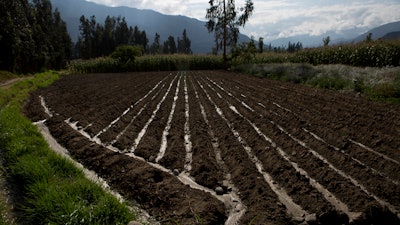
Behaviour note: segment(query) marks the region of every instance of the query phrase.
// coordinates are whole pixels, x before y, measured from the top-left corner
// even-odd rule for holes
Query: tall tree
[[[108,55],[112,53],[116,46],[114,35],[114,34],[116,27],[116,23],[115,18],[108,16],[107,16],[104,23],[104,30],[102,40],[102,45],[103,53],[104,55]]]
[[[83,14],[80,18],[80,24],[79,28],[80,32],[79,46],[80,52],[81,57],[85,58],[89,58],[92,57],[92,42],[91,29],[90,22]]]
[[[1,51],[0,58],[0,69],[7,70],[14,72],[17,72],[19,66],[23,66],[25,61],[29,66],[31,58],[29,55],[35,52],[35,45],[32,34],[32,29],[30,29],[30,20],[35,19],[31,16],[31,9],[27,0],[21,1],[14,1],[0,0],[0,47]],[[25,58],[23,53],[24,49],[27,50],[27,59]]]
[[[178,53],[189,54],[193,53],[192,52],[191,47],[191,42],[187,35],[186,29],[184,29],[183,33],[181,38],[178,37],[177,41],[178,45]]]
[[[57,8],[54,13],[54,28],[56,31],[53,36],[53,40],[55,52],[54,63],[54,68],[57,69],[61,69],[65,64],[72,56],[72,43],[70,35],[68,34],[67,27],[66,23],[61,19],[61,15]]]
[[[141,31],[138,27],[139,26],[135,26],[133,30],[131,31],[133,32],[130,43],[132,45],[139,45],[143,47],[143,52],[148,52],[148,45],[149,39],[148,41],[147,35],[145,31]]]
[[[150,48],[150,53],[153,54],[157,54],[161,52],[160,39],[160,35],[157,33],[156,32],[154,40]]]
[[[65,22],[61,20],[60,14],[57,10],[53,13],[51,4],[49,0],[16,0],[12,1],[0,0],[0,47],[1,51],[0,58],[0,68],[14,72],[21,73],[35,72],[40,70],[49,69],[59,69],[65,66],[71,52],[71,41],[67,32]]]
[[[239,27],[243,26],[244,27],[249,18],[252,14],[254,7],[252,0],[246,0],[244,7],[240,8],[241,13],[237,11],[235,7],[235,0],[210,0],[209,2],[210,6],[207,10],[206,18],[208,19],[206,26],[209,32],[215,32],[216,46],[217,50],[223,49],[223,59],[226,65],[227,56],[226,58],[227,51],[227,45],[234,45],[237,43],[239,32]]]
[[[260,53],[263,53],[264,49],[264,38],[262,37],[260,37],[258,43],[258,48]]]
[[[112,53],[119,45],[138,45],[142,46],[143,51],[148,51],[148,40],[145,31],[141,31],[137,26],[134,28],[128,26],[125,18],[107,16],[104,22],[104,25],[96,22],[96,17],[91,15],[90,20],[83,15],[80,18],[80,35],[78,38],[78,43],[76,47],[78,53],[76,57],[85,58],[90,58],[108,55]]]
[[[163,43],[163,53],[166,54],[172,54],[177,53],[177,47],[175,42],[175,38],[173,36],[169,36],[167,40]]]
[[[115,36],[116,44],[119,45],[127,44],[129,41],[130,35],[130,31],[126,22],[125,18],[118,17],[117,20],[117,24],[115,30]]]

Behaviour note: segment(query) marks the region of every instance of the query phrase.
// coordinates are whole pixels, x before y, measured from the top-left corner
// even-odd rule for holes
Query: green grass
[[[13,78],[17,78],[17,76],[7,71],[1,71],[0,69],[0,83],[6,80],[13,79]]]
[[[28,92],[47,85],[58,79],[58,74],[53,71],[40,74],[36,74],[33,78],[19,82],[8,89],[0,89],[0,147],[4,160],[7,173],[13,177],[22,194],[23,200],[17,207],[22,212],[19,221],[23,224],[125,224],[134,219],[134,215],[127,209],[126,205],[121,203],[110,194],[104,191],[101,187],[86,179],[82,171],[76,168],[72,163],[53,152],[36,128],[28,119],[21,114],[21,107],[28,94]]]

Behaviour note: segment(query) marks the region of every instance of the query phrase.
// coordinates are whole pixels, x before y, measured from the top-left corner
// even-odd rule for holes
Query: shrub
[[[140,56],[142,52],[142,47],[140,46],[122,45],[123,46],[118,46],[114,52],[109,56],[112,58],[118,60],[119,63],[124,64],[134,63],[136,57]]]
[[[316,87],[325,89],[338,90],[342,90],[349,86],[349,82],[348,80],[337,77],[323,76],[319,76],[321,77],[316,77],[310,80],[308,83],[309,84]]]

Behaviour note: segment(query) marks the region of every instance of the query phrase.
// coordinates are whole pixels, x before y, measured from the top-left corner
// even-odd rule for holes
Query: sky
[[[256,39],[263,37],[267,42],[275,39],[308,34],[315,36],[323,35],[333,31],[338,35],[347,31],[355,29],[361,34],[375,27],[391,22],[400,21],[400,0],[279,0],[253,0],[255,9],[253,14],[244,28],[241,29],[241,32]],[[109,6],[125,6],[143,9],[151,9],[164,14],[173,15],[183,15],[205,21],[206,10],[209,6],[209,0],[101,0],[86,0]],[[236,8],[244,6],[245,0],[236,0]]]

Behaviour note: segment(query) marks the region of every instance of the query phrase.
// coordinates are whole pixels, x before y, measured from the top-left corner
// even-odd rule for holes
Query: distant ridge
[[[398,32],[391,32],[387,34],[380,39],[384,40],[393,40],[400,39],[400,31],[396,31]]]
[[[396,22],[388,23],[375,28],[370,30],[354,39],[354,41],[355,43],[360,42],[366,39],[367,36],[370,32],[372,35],[372,39],[375,40],[385,37],[387,34],[395,32],[400,32],[400,21],[398,21]]]
[[[129,26],[138,26],[140,29],[145,31],[149,40],[149,45],[152,44],[156,32],[160,34],[162,42],[167,39],[170,35],[174,36],[175,40],[182,35],[183,30],[186,29],[188,37],[191,41],[191,48],[194,53],[210,53],[215,44],[213,34],[209,33],[205,26],[206,22],[184,16],[177,16],[165,15],[152,10],[143,10],[127,7],[110,7],[82,0],[51,0],[54,9],[58,8],[64,21],[66,21],[70,35],[73,41],[76,41],[79,35],[79,18],[83,15],[87,18],[95,14],[97,22],[103,24],[105,19],[108,15],[117,17],[120,16],[125,18]],[[239,38],[239,42],[244,41],[250,41],[249,37],[241,34]]]

